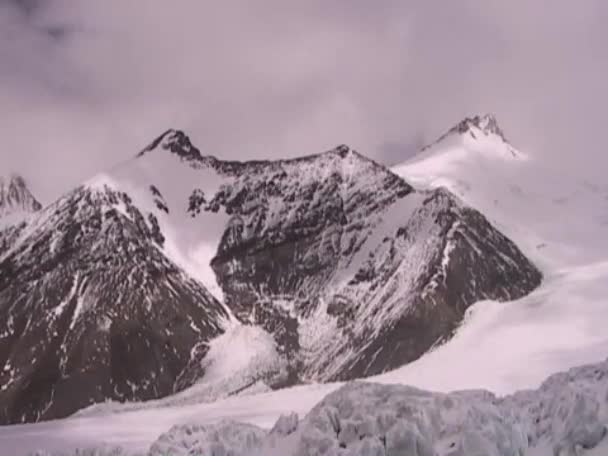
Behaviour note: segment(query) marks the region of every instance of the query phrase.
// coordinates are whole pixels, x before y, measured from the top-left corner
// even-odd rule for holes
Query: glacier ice
[[[608,454],[608,360],[601,363],[579,367],[551,376],[536,390],[522,391],[508,396],[500,397],[483,390],[474,390],[445,393],[431,392],[404,385],[388,385],[366,382],[352,382],[329,394],[302,419],[295,414],[282,415],[271,430],[232,421],[223,421],[213,424],[195,424],[175,426],[152,443],[148,456],[313,456],[382,456],[395,454],[413,456],[569,456]],[[31,456],[135,456],[117,449],[102,448],[63,454],[37,453]]]

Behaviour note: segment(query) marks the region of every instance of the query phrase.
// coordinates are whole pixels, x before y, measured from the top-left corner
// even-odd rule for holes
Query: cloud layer
[[[79,3],[72,0],[0,0],[0,170],[22,171],[43,200],[49,200],[98,171],[131,157],[155,136],[170,126],[185,129],[203,152],[234,159],[285,157],[317,152],[344,142],[381,161],[398,162],[465,116],[481,112],[495,112],[508,137],[517,146],[552,163],[598,170],[598,161],[608,166],[602,133],[608,96],[604,81],[608,67],[607,3],[601,0],[573,2],[563,0],[457,1],[338,0],[297,2],[279,0],[208,2],[204,1],[118,0]]]

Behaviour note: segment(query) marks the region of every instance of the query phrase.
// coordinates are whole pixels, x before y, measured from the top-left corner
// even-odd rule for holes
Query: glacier
[[[207,424],[187,424],[173,426],[154,441],[148,451],[131,450],[109,445],[56,452],[32,451],[31,456],[204,456],[308,456],[315,455],[338,456],[385,456],[398,454],[416,456],[567,456],[607,454],[608,445],[608,360],[601,363],[583,366],[550,376],[539,388],[501,397],[484,390],[471,390],[448,393],[432,392],[404,385],[392,385],[357,381],[348,383],[326,396],[301,421],[296,413],[281,415],[269,431],[257,426],[226,419]]]

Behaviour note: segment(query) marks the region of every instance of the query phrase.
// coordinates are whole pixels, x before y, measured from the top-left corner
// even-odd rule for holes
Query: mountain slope
[[[458,333],[449,343],[427,354],[418,361],[377,378],[378,381],[409,384],[440,391],[481,387],[500,393],[507,393],[519,388],[536,387],[547,375],[583,363],[593,363],[604,359],[608,350],[608,337],[603,329],[608,321],[608,309],[605,298],[608,293],[608,239],[605,234],[608,227],[608,186],[601,182],[594,182],[575,170],[569,172],[553,169],[548,157],[522,153],[493,132],[482,130],[469,119],[468,126],[475,138],[468,133],[455,133],[456,129],[412,159],[393,168],[394,172],[421,188],[447,187],[470,205],[481,210],[495,226],[512,239],[542,270],[544,277],[542,286],[523,298],[506,304],[489,301],[479,302],[470,308]]]
[[[608,237],[604,236],[608,225],[608,185],[591,181],[572,172],[554,169],[550,156],[541,160],[517,150],[505,140],[502,132],[497,133],[486,125],[497,125],[495,118],[488,115],[466,119],[448,131],[440,140],[425,148],[422,153],[403,163],[392,168],[394,172],[420,188],[436,188],[442,185],[483,213],[493,223],[545,269],[569,265],[583,265],[603,259],[608,248]],[[567,218],[567,230],[563,225]]]
[[[19,422],[61,417],[87,405],[105,400],[138,401],[162,397],[208,379],[206,368],[216,369],[206,395],[217,397],[257,385],[277,387],[304,381],[346,380],[382,373],[414,360],[452,336],[470,305],[485,298],[501,301],[519,298],[539,286],[542,275],[511,241],[492,226],[481,213],[468,207],[445,188],[418,191],[390,170],[344,146],[319,154],[291,160],[230,162],[203,155],[181,131],[168,130],[134,158],[92,179],[35,216],[0,259],[0,313],[7,318],[0,322],[0,419],[4,422]],[[225,346],[210,359],[205,358],[211,340],[221,335],[232,317],[241,325],[252,325],[267,362],[261,372],[250,367],[255,352],[241,363],[217,362],[218,357],[234,357]],[[232,365],[239,365],[239,379],[232,380]]]
[[[187,373],[195,348],[205,351],[205,342],[221,332],[221,320],[227,317],[225,310],[204,288],[163,255],[159,249],[164,241],[153,215],[143,213],[132,204],[128,196],[105,185],[80,187],[45,209],[20,233],[19,240],[0,260],[0,365],[0,423],[10,423],[62,417],[92,403],[107,399],[126,400],[142,400],[164,396],[173,392],[179,378]]]
[[[157,215],[161,229],[171,241],[166,253],[182,264],[222,299],[242,323],[259,325],[274,335],[280,352],[292,360],[293,379],[329,380],[355,378],[381,372],[415,359],[434,344],[446,339],[458,324],[467,306],[479,299],[514,299],[537,287],[542,275],[509,240],[496,231],[481,214],[462,205],[454,196],[444,190],[418,191],[384,167],[343,146],[321,154],[290,160],[243,162],[227,162],[202,154],[182,132],[169,130],[141,152],[138,158],[114,170],[106,176],[133,196],[138,205],[148,207]]]

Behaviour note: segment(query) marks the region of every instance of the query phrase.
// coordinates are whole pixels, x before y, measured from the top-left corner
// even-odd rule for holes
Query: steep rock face
[[[540,284],[541,274],[518,249],[477,211],[466,207],[445,189],[419,192],[385,167],[344,146],[321,154],[290,160],[246,162],[225,162],[201,154],[182,132],[169,131],[144,151],[142,156],[169,152],[190,168],[216,177],[216,187],[198,187],[195,178],[188,196],[188,213],[203,226],[210,214],[225,214],[225,229],[217,241],[216,254],[210,262],[227,304],[243,323],[259,325],[276,336],[279,350],[293,362],[294,379],[333,380],[351,379],[380,373],[416,359],[435,344],[447,340],[459,324],[467,307],[480,299],[505,300],[519,298]],[[497,131],[495,122],[476,118],[470,121]]]
[[[264,179],[251,179],[251,174],[245,174],[216,194],[206,207],[212,207],[218,201],[232,216],[212,264],[228,304],[243,321],[260,324],[273,333],[286,352],[300,355],[302,376],[318,380],[346,380],[380,373],[416,359],[433,345],[447,339],[458,325],[467,307],[480,299],[506,300],[521,297],[540,283],[541,274],[510,241],[493,228],[481,214],[463,206],[448,191],[416,192],[406,183],[378,165],[344,149],[316,159],[330,176],[322,180],[309,172],[299,175],[302,165],[263,173]]]
[[[105,185],[81,187],[47,208],[25,228],[20,241],[0,261],[0,366],[0,424],[34,421],[65,416],[91,403],[106,400],[143,400],[164,396],[173,392],[177,381],[188,369],[192,353],[205,352],[205,341],[221,333],[220,320],[226,316],[224,308],[200,285],[164,256],[160,250],[164,239],[154,215],[143,213],[133,205],[129,196]]]
[[[540,284],[541,274],[522,254],[515,245],[493,228],[481,214],[458,203],[453,196],[442,190],[437,190],[426,197],[407,222],[402,222],[393,234],[372,250],[368,265],[359,270],[351,280],[334,295],[327,298],[331,303],[338,296],[349,303],[353,310],[349,324],[344,325],[343,334],[349,336],[343,340],[341,350],[337,351],[338,344],[332,344],[325,363],[316,367],[317,372],[335,372],[331,379],[353,379],[381,373],[415,360],[433,346],[449,339],[460,323],[466,309],[473,303],[484,299],[503,300],[518,299]],[[336,371],[338,359],[344,360]]]
[[[79,456],[86,454],[101,456],[189,456],[203,454],[245,456],[299,456],[320,455],[331,456],[396,455],[419,456],[584,456],[606,455],[608,451],[608,410],[606,406],[606,396],[608,389],[608,361],[576,368],[549,377],[538,389],[518,392],[501,398],[486,390],[473,390],[438,393],[403,385],[392,385],[363,382],[351,382],[327,395],[303,417],[288,412],[290,405],[285,403],[286,414],[280,416],[270,430],[243,423],[225,420],[211,423],[207,416],[174,426],[155,440],[147,452],[136,452],[101,444],[94,447],[66,450],[58,452],[35,452],[31,456]]]
[[[241,174],[229,184],[223,186],[211,199],[207,207],[213,209],[218,204],[231,216],[212,264],[226,298],[226,302],[242,320],[261,325],[275,334],[281,347],[287,352],[297,351],[300,347],[299,333],[300,319],[313,317],[324,294],[339,270],[347,268],[364,243],[368,231],[379,222],[377,209],[385,207],[414,191],[408,184],[389,173],[382,173],[382,167],[343,147],[323,155],[291,162],[256,165],[257,171]]]

